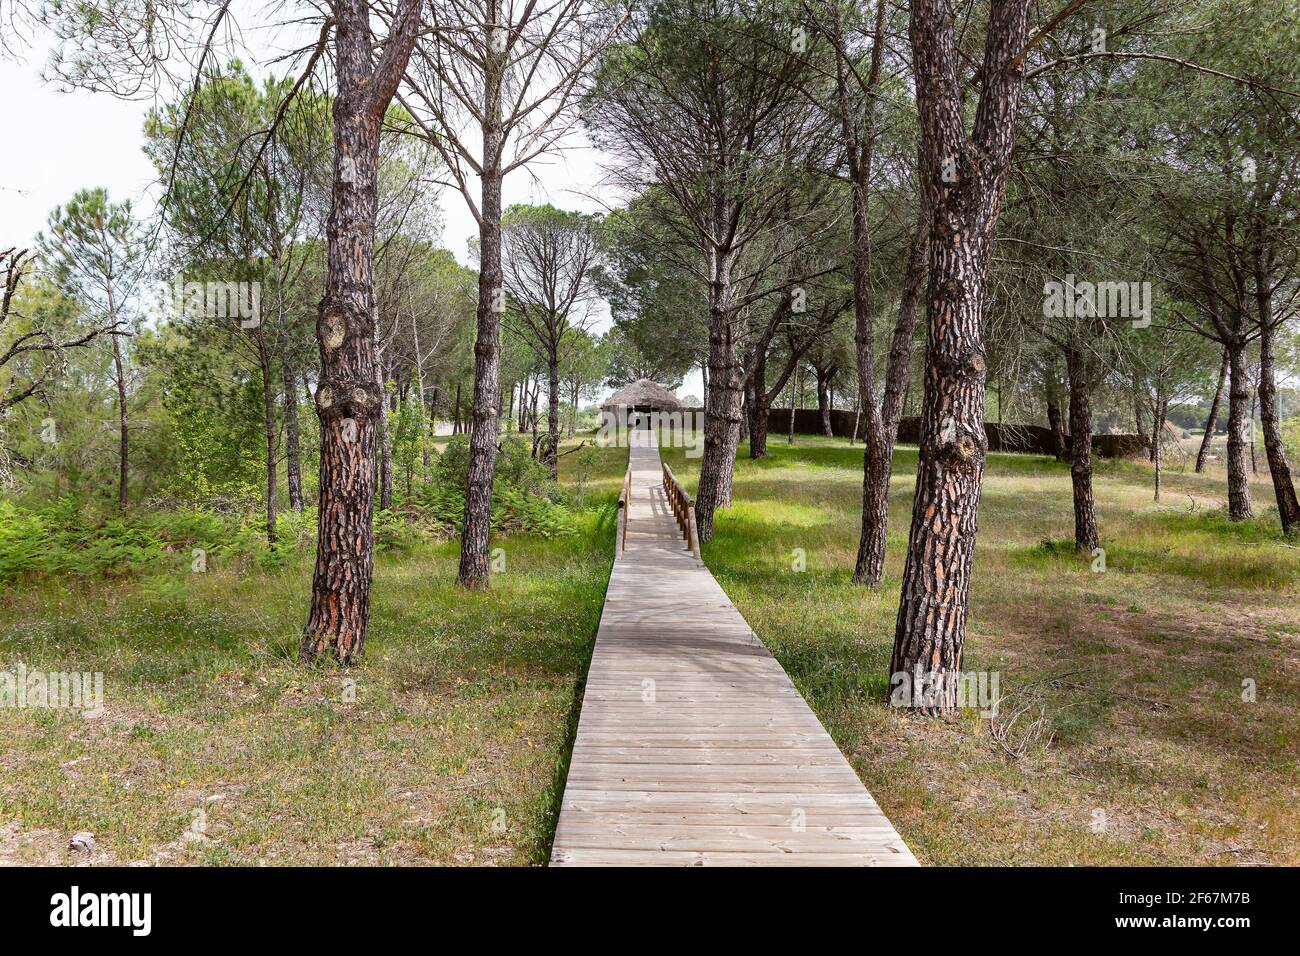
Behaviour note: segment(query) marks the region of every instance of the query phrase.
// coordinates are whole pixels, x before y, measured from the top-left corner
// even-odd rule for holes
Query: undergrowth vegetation
[[[31,574],[57,574],[118,576],[173,569],[276,567],[315,544],[316,509],[278,512],[274,545],[267,542],[265,517],[257,500],[215,502],[207,506],[160,500],[120,513],[110,505],[66,497],[28,506],[9,500],[0,501],[0,583]],[[493,534],[534,534],[544,538],[571,536],[579,532],[582,489],[570,489],[552,482],[545,467],[532,458],[527,441],[509,435],[502,440],[493,497]],[[458,532],[463,519],[468,451],[467,436],[453,436],[440,456],[433,451],[431,475],[408,496],[396,496],[392,509],[374,511],[374,534],[377,548],[408,548],[421,541],[447,540]]]
[[[122,525],[107,517],[78,538],[74,514],[8,509],[3,527],[46,543],[13,560],[26,569],[48,561],[43,573],[24,573],[0,589],[0,669],[99,671],[104,675],[104,714],[95,720],[67,710],[0,708],[0,862],[68,863],[68,836],[82,830],[95,833],[96,849],[78,862],[176,864],[537,864],[547,859],[585,673],[611,564],[615,504],[627,451],[608,448],[593,455],[561,457],[561,493],[532,495],[528,469],[509,457],[495,498],[503,514],[515,498],[565,513],[565,533],[499,534],[490,589],[472,593],[454,586],[459,548],[445,533],[418,529],[409,502],[375,516],[378,541],[372,614],[364,661],[350,669],[300,667],[295,658],[311,581],[314,517],[301,515],[303,541],[268,569],[246,559],[264,546],[255,517],[138,509]],[[206,573],[192,573],[190,545],[212,548]],[[85,545],[74,574],[58,570],[64,562]],[[20,554],[8,536],[5,554]]]

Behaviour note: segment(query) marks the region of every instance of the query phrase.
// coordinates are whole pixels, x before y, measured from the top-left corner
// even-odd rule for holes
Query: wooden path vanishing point
[[[778,663],[746,623],[715,579],[682,538],[652,432],[630,449],[629,482],[625,480],[625,546],[613,566],[590,669],[551,858],[552,865],[818,865],[823,866],[918,865],[914,857]]]

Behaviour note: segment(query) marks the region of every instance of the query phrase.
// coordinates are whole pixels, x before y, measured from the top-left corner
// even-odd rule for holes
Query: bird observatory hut
[[[686,407],[670,390],[649,379],[641,379],[614,392],[601,406],[604,418],[615,417],[620,424],[625,422],[628,428],[651,429],[656,421],[662,421],[661,416],[676,413],[677,423],[681,422]]]

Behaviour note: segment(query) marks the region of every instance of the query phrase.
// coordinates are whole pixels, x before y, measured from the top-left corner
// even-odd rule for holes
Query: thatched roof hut
[[[671,391],[648,379],[641,379],[614,392],[601,406],[604,410],[614,410],[620,408],[637,411],[681,411],[686,407]]]

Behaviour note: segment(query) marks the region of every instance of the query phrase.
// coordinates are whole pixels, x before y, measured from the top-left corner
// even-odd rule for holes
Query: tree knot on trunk
[[[373,415],[381,400],[377,382],[337,380],[329,383],[322,383],[316,391],[316,403],[319,416],[323,422],[333,419],[367,419]]]
[[[328,351],[337,350],[342,344],[345,338],[347,329],[347,319],[344,310],[337,305],[330,305],[323,309],[319,323],[318,336],[323,347]]]
[[[982,351],[977,348],[972,348],[954,352],[945,353],[937,350],[931,360],[937,372],[945,372],[952,376],[969,380],[981,380],[987,369],[986,359]]]
[[[976,433],[962,425],[958,424],[954,418],[947,417],[940,422],[936,451],[942,457],[962,463],[968,463],[982,461],[986,451],[987,439],[985,435]]]

